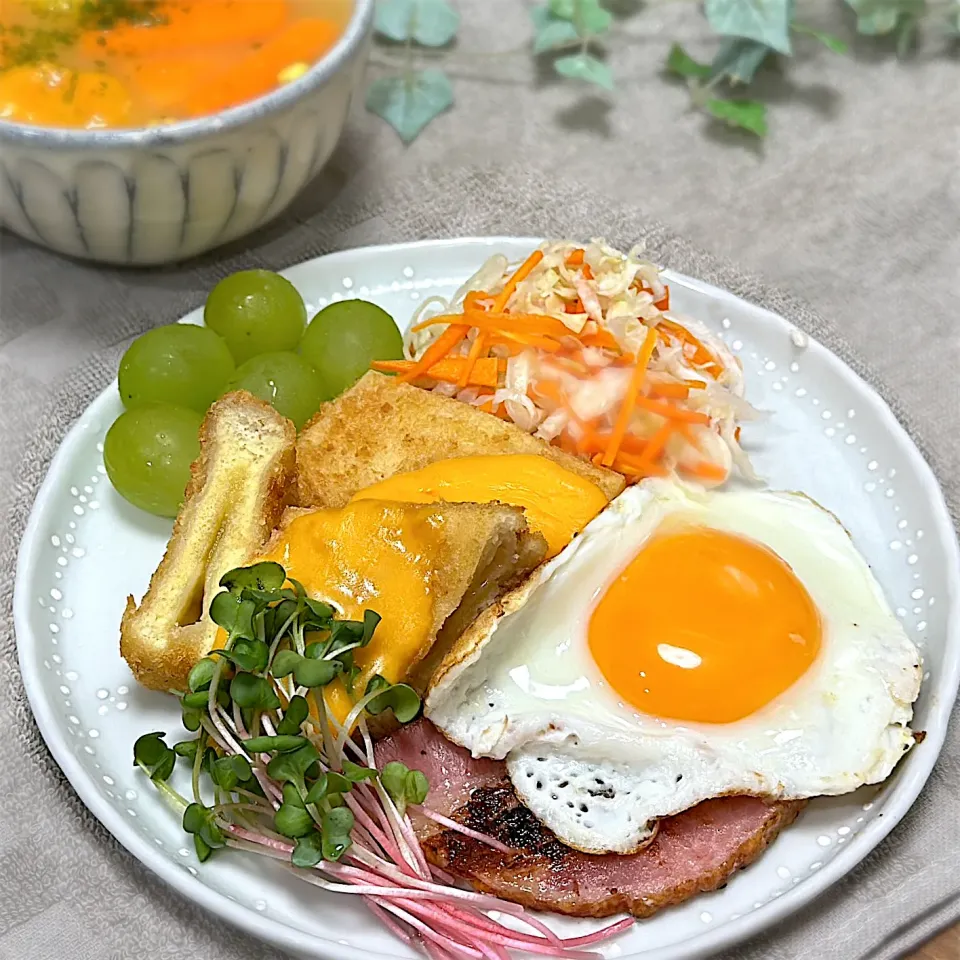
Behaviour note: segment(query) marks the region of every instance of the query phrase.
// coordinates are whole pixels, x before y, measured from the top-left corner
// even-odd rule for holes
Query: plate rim
[[[818,351],[837,376],[852,378],[889,435],[897,436],[908,456],[934,517],[947,557],[947,626],[940,694],[930,708],[926,755],[921,763],[915,759],[905,771],[899,771],[890,798],[888,816],[874,819],[861,834],[859,843],[851,844],[805,881],[760,908],[712,930],[704,930],[683,943],[657,948],[644,960],[696,960],[749,939],[799,911],[848,874],[889,835],[916,801],[939,757],[947,731],[948,720],[960,686],[960,544],[942,488],[916,441],[898,419],[880,392],[843,359],[807,333],[808,347]],[[28,650],[35,640],[28,625],[27,579],[36,564],[41,542],[39,531],[54,491],[57,474],[84,439],[91,414],[106,401],[115,379],[91,401],[70,427],[53,456],[32,505],[18,549],[13,602],[14,625],[19,669],[31,710],[48,749],[79,798],[113,837],[148,869],[184,897],[259,940],[326,960],[347,960],[355,949],[302,931],[278,919],[251,912],[159,855],[155,849],[102,798],[61,733],[50,703],[43,697],[41,679],[31,666]],[[287,275],[321,262],[336,264],[356,257],[373,258],[381,254],[449,248],[494,248],[501,244],[539,245],[543,238],[499,235],[432,239],[354,247],[294,263],[278,272]],[[789,319],[721,287],[669,269],[663,272],[685,285],[720,300],[742,302],[763,312],[766,322],[782,325],[788,332],[796,327]],[[396,954],[366,952],[372,960],[395,960]]]

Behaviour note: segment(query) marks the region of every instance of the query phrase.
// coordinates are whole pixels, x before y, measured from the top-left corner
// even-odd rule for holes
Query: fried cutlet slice
[[[121,623],[120,651],[139,682],[155,690],[183,689],[191,667],[215,646],[217,626],[209,617],[209,603],[219,590],[219,582],[223,574],[255,558],[277,524],[292,492],[295,472],[295,427],[267,404],[242,390],[226,395],[211,406],[200,430],[201,454],[191,467],[191,477],[167,549],[139,606],[130,596]]]
[[[529,454],[546,456],[566,469],[597,484],[609,501],[625,487],[622,476],[573,456],[507,422],[467,404],[400,382],[395,378],[370,371],[338,398],[325,404],[302,431],[297,443],[297,497],[302,506],[343,506],[358,491],[397,474],[419,469],[437,461],[464,456],[511,454]]]
[[[375,672],[393,682],[407,682],[421,694],[449,646],[482,611],[523,580],[543,560],[547,547],[543,536],[530,530],[521,508],[500,504],[451,503],[415,504],[368,500],[336,508],[286,510],[280,526],[263,552],[265,558],[283,562],[289,575],[299,580],[312,597],[332,603],[348,619],[362,619],[364,609],[372,609],[383,617],[368,646],[353,655],[360,671],[353,688],[362,692]],[[327,701],[337,719],[342,721],[353,704],[338,679],[327,693]],[[393,727],[385,715],[371,719],[372,732],[379,735]]]

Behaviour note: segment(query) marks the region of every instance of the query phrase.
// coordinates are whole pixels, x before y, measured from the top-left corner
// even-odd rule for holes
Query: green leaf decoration
[[[281,753],[276,756],[268,763],[267,770],[269,776],[278,781],[295,783],[302,782],[308,770],[318,760],[319,756],[316,748],[308,741],[305,745],[294,751],[287,753]]]
[[[243,745],[248,752],[256,753],[273,752],[285,753],[298,749],[309,742],[306,738],[301,736],[279,735],[275,736],[261,736],[244,740]]]
[[[535,54],[540,54],[580,42],[580,38],[575,27],[570,21],[558,19],[548,19],[542,27],[537,28],[534,38],[533,49]]]
[[[181,717],[183,727],[191,732],[195,732],[200,728],[201,724],[202,712],[198,709],[183,707]]]
[[[146,769],[151,779],[155,781],[166,781],[174,769],[176,758],[175,751],[168,747],[164,741],[162,732],[154,732],[139,737],[134,744],[134,766],[139,765]]]
[[[292,650],[280,650],[274,657],[271,667],[271,673],[277,678],[282,678],[291,674],[302,659],[301,655]]]
[[[395,129],[404,142],[411,142],[427,124],[451,105],[453,101],[453,91],[449,79],[442,71],[434,68],[412,73],[407,77],[397,76],[380,78],[371,85],[367,93],[366,103],[367,109],[384,119]]]
[[[705,0],[705,12],[710,25],[721,35],[755,40],[784,54],[791,54],[790,25],[792,17],[792,0]]]
[[[767,134],[766,113],[766,106],[762,102],[746,100],[728,100],[710,99],[704,104],[704,108],[714,117],[723,121],[732,127],[739,128],[754,134],[759,137],[763,138]]]
[[[731,84],[747,84],[751,82],[760,66],[773,51],[770,47],[757,41],[738,38],[727,38],[723,42],[710,66],[710,80],[718,76],[726,78]]]
[[[254,640],[253,617],[256,611],[256,605],[254,601],[247,599],[241,599],[235,594],[225,591],[216,595],[210,605],[210,617],[217,625],[222,627],[228,634],[228,642],[233,642],[236,638],[243,637]]]
[[[300,733],[302,725],[306,720],[309,714],[309,708],[305,698],[299,695],[292,698],[286,708],[283,719],[276,725],[277,733],[283,735],[296,735]]]
[[[284,801],[274,815],[274,824],[278,833],[289,838],[299,838],[307,835],[314,830],[314,822],[308,811],[302,807]]]
[[[204,657],[196,663],[189,673],[187,679],[189,692],[197,692],[208,688],[212,680],[216,665],[216,661],[208,657]]]
[[[342,668],[340,663],[335,660],[317,660],[301,658],[293,670],[294,681],[301,686],[311,688],[325,686],[339,673]]]
[[[244,672],[240,672],[235,675],[230,684],[230,695],[237,705],[243,708],[264,709],[276,709],[281,706],[280,701],[275,692],[272,684],[267,678]]]
[[[373,768],[359,765],[348,760],[344,760],[342,764],[342,773],[348,780],[354,783],[375,779],[378,775],[377,770]]]
[[[225,842],[221,832],[215,821],[214,811],[198,803],[191,803],[185,808],[181,825],[186,833],[200,837],[206,846],[214,849],[225,846]],[[198,857],[201,848],[197,846]]]
[[[683,47],[675,43],[671,48],[666,63],[667,71],[679,76],[690,79],[705,80],[711,75],[711,65],[698,62],[685,51]]]
[[[407,723],[414,719],[419,712],[421,703],[420,697],[413,688],[406,684],[397,684],[391,685],[382,676],[375,674],[368,683],[365,692],[365,696],[377,690],[383,691],[366,705],[366,711],[375,717],[387,709],[392,709],[397,720],[401,723]]]
[[[212,777],[213,781],[224,790],[231,791],[240,783],[250,780],[252,776],[252,771],[249,763],[243,756],[229,755],[217,759],[213,762]]]
[[[446,0],[378,0],[375,18],[375,29],[377,33],[396,42],[412,40],[423,46],[436,47],[449,43],[455,36],[459,28],[460,19],[459,14]]]
[[[559,58],[554,62],[554,68],[557,73],[569,78],[582,80],[610,91],[614,90],[614,81],[612,71],[608,64],[591,54],[585,53],[580,53]]]
[[[322,849],[324,860],[337,861],[349,848],[351,844],[350,834],[354,825],[354,817],[351,811],[345,807],[339,807],[324,813],[322,820]]]
[[[423,803],[428,793],[429,783],[426,777],[421,771],[409,769],[406,765],[399,761],[394,761],[385,765],[380,775],[381,783],[393,800],[402,815],[408,803],[419,804]]]
[[[266,668],[269,656],[269,647],[265,642],[258,639],[248,639],[244,637],[239,637],[230,649],[218,649],[211,651],[230,661],[243,670],[251,672],[261,672]]]
[[[829,33],[794,22],[791,28],[796,32],[808,36],[818,41],[833,52],[841,55],[846,54],[849,50],[849,46],[845,41],[838,37]]]
[[[222,576],[219,585],[237,596],[245,589],[273,593],[280,591],[286,579],[285,569],[279,564],[269,561],[265,561],[246,567],[233,569]]]
[[[316,866],[323,858],[321,835],[318,831],[314,830],[297,840],[291,855],[291,860],[294,866],[306,869]]]

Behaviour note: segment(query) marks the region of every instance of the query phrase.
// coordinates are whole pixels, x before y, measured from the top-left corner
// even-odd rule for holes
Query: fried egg
[[[449,738],[479,756],[503,759],[520,800],[565,843],[584,852],[634,852],[652,837],[657,819],[725,794],[748,794],[783,800],[842,794],[886,778],[914,739],[908,726],[921,681],[920,655],[891,611],[873,574],[837,518],[800,493],[747,491],[709,492],[668,479],[650,479],[625,491],[565,549],[466,633],[435,673],[424,712]]]

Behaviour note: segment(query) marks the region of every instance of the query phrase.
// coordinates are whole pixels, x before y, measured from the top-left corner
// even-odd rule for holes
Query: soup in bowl
[[[278,215],[328,159],[341,133],[353,89],[359,83],[371,28],[374,0],[3,0],[0,14],[0,222],[17,233],[64,253],[108,262],[146,264],[183,259],[242,236]]]

